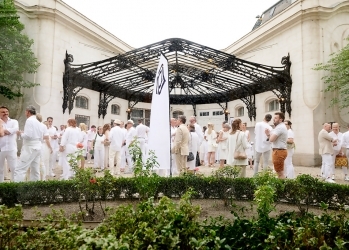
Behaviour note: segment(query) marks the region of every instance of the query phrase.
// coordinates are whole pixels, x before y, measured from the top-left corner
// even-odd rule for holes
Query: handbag
[[[341,166],[347,167],[348,165],[348,160],[346,156],[337,155],[335,159],[335,167],[343,167]]]
[[[238,150],[238,149],[240,146],[241,144],[242,146],[242,141],[241,143],[239,146],[236,146],[234,154],[234,159],[238,160],[242,160],[247,159],[247,156],[245,150],[241,151]],[[240,132],[239,130],[239,132],[236,139],[236,145],[237,143]]]
[[[287,143],[287,149],[291,149],[295,148],[295,143],[294,142],[292,143]]]
[[[189,152],[189,155],[187,157],[187,162],[193,161],[194,159],[195,158],[193,153],[191,152]],[[192,137],[190,132],[191,140],[191,147],[192,145]]]
[[[194,154],[191,152],[189,152],[189,155],[187,157],[187,162],[193,161],[194,159]]]

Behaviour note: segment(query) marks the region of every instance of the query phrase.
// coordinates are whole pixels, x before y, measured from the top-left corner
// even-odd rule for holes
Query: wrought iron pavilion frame
[[[276,67],[259,64],[240,59],[230,54],[201,45],[184,39],[171,38],[103,60],[79,65],[71,64],[74,60],[72,55],[67,53],[64,61],[65,69],[63,80],[63,114],[68,107],[69,114],[73,108],[74,100],[81,89],[86,88],[99,92],[98,116],[106,116],[109,102],[117,97],[129,101],[128,113],[139,102],[151,102],[152,97],[153,83],[158,64],[158,60],[161,53],[167,57],[169,64],[169,80],[170,104],[181,104],[192,105],[196,116],[196,105],[215,103],[219,104],[224,111],[227,119],[227,111],[228,102],[239,99],[243,101],[246,106],[250,120],[256,119],[256,99],[254,95],[271,90],[277,97],[280,103],[280,111],[288,113],[291,117],[291,95],[292,81],[290,73],[291,64],[289,55],[282,57],[281,62],[282,66]]]

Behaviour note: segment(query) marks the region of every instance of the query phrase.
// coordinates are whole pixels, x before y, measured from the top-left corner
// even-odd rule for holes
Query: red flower
[[[97,182],[95,178],[92,178],[89,180],[91,184],[95,184]]]
[[[79,143],[75,146],[80,149],[84,148],[83,144],[81,143]]]

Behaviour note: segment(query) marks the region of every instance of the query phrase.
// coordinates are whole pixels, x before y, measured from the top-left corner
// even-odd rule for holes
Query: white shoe
[[[332,180],[335,180],[335,175],[332,175]]]
[[[345,176],[344,181],[349,181],[349,177],[347,176]]]
[[[331,183],[337,183],[335,181],[330,178],[328,178],[324,181]]]

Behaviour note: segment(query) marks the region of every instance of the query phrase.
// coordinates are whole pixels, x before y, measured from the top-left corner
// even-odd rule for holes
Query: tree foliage
[[[323,70],[328,73],[322,78],[327,85],[325,89],[326,92],[333,92],[337,93],[338,91],[338,96],[331,99],[331,106],[338,104],[340,109],[344,108],[349,107],[349,43],[345,47],[338,52],[330,55],[330,60],[326,63],[316,64],[315,70]],[[346,39],[349,41],[349,37]]]
[[[31,49],[33,42],[27,35],[21,33],[24,29],[24,25],[19,20],[13,0],[2,0],[0,3],[0,94],[9,99],[15,99],[13,98],[22,96],[21,89],[24,88],[30,88],[36,85],[38,85],[25,79],[25,73],[35,73],[40,65]]]

